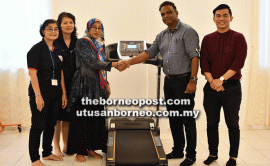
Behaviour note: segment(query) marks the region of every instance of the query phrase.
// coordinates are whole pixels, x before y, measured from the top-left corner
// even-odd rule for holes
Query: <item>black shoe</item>
[[[218,157],[209,156],[204,162],[204,164],[209,165],[214,161],[218,159]]]
[[[190,166],[195,163],[196,159],[187,158],[179,165],[182,166]]]
[[[174,159],[179,158],[183,158],[184,156],[183,152],[175,153],[177,152],[173,151],[172,152],[166,155],[167,159]]]
[[[230,158],[226,164],[226,166],[236,166],[236,160],[235,160],[231,158]]]

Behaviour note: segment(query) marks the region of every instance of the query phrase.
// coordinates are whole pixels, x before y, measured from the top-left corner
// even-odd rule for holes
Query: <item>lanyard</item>
[[[54,61],[53,57],[54,57],[52,54],[50,48],[49,50],[52,61],[53,67],[53,77],[54,79],[54,74],[55,68]],[[48,46],[48,48],[49,48],[49,47]]]

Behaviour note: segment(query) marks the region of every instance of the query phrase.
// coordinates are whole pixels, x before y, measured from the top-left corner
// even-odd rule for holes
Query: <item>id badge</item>
[[[52,79],[52,86],[58,86],[58,80],[56,79]]]

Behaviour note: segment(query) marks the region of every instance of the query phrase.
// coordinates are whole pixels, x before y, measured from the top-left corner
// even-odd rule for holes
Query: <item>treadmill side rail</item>
[[[159,133],[157,131],[153,130],[151,132],[150,130],[152,137],[153,141],[155,145],[156,151],[157,154],[161,165],[167,165],[168,163],[166,156],[166,155],[162,146],[161,139],[160,141]]]
[[[107,157],[107,164],[105,165],[110,166],[115,165],[115,137],[116,131],[109,131],[108,134],[107,152],[106,159]]]

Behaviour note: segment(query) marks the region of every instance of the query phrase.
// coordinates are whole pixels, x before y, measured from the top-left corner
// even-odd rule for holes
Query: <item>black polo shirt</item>
[[[60,59],[62,55],[61,54],[61,50],[57,49],[54,49],[54,51],[50,51],[49,48],[43,38],[42,41],[33,46],[27,54],[27,59],[28,69],[33,69],[37,70],[37,76],[39,83],[41,94],[43,98],[46,97],[50,98],[53,97],[59,96],[62,94],[61,85],[61,77],[62,63]],[[29,90],[29,96],[34,96],[35,94],[32,87],[31,83],[30,81]],[[57,79],[58,83],[58,86],[52,86],[53,70],[54,72],[54,79]],[[54,63],[54,71],[53,68],[53,61]]]

